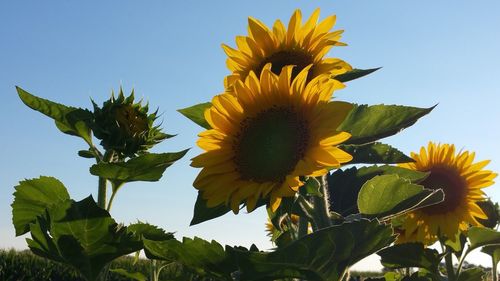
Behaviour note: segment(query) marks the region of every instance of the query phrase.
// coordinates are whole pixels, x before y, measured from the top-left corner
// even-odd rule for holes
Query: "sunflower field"
[[[235,37],[235,43],[221,45],[227,57],[228,76],[220,78],[225,90],[210,101],[177,110],[200,128],[196,144],[203,152],[191,159],[191,166],[199,172],[192,184],[198,193],[190,225],[200,224],[228,213],[250,212],[263,207],[268,213],[267,232],[275,248],[264,251],[256,247],[228,246],[201,238],[175,237],[174,233],[141,221],[127,225],[117,222],[110,213],[117,194],[127,183],[159,181],[167,168],[186,155],[188,150],[160,153],[149,151],[156,145],[175,136],[162,131],[159,112],[121,88],[101,105],[93,101],[89,109],[60,104],[34,95],[18,86],[18,96],[26,106],[52,119],[61,132],[81,139],[86,148],[78,151],[78,156],[95,160],[89,172],[98,179],[97,198],[73,199],[67,187],[57,178],[46,176],[22,180],[15,188],[12,215],[16,236],[30,234],[26,241],[32,253],[75,271],[85,281],[105,281],[116,275],[133,280],[321,280],[342,281],[359,280],[350,275],[352,266],[366,257],[377,254],[386,270],[380,276],[365,279],[375,281],[461,281],[498,280],[497,265],[500,260],[499,206],[489,199],[483,188],[493,185],[497,174],[487,168],[489,160],[476,159],[474,152],[456,148],[452,143],[424,142],[419,150],[408,155],[382,140],[397,134],[432,112],[436,105],[430,104],[425,108],[402,105],[362,105],[338,100],[335,93],[380,68],[358,68],[339,58],[326,57],[332,48],[346,46],[341,40],[343,30],[334,30],[336,15],[330,15],[320,20],[320,9],[305,17],[299,9],[294,12],[286,25],[277,19],[271,28],[253,17],[248,17],[248,35]],[[491,272],[478,267],[465,266],[468,255],[477,248],[491,257]],[[125,269],[118,260],[129,255],[132,260]]]

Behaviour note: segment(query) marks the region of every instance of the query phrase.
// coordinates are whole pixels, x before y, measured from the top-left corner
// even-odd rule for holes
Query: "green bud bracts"
[[[113,93],[110,99],[105,102],[101,108],[93,102],[94,106],[94,120],[92,126],[92,130],[96,138],[101,139],[101,144],[106,151],[114,151],[120,158],[131,157],[143,153],[156,144],[169,137],[169,135],[162,133],[159,127],[152,125],[157,118],[157,111],[148,115],[148,104],[142,106],[140,101],[134,104],[134,90],[128,97],[124,97],[122,89],[121,88],[118,96],[116,99]]]

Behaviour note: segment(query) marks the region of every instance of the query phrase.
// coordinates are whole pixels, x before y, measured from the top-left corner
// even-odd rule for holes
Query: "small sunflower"
[[[410,154],[416,162],[399,165],[405,168],[420,171],[429,172],[429,176],[420,184],[429,189],[442,189],[445,195],[444,201],[438,204],[419,209],[406,215],[401,223],[402,233],[398,239],[400,243],[404,242],[419,241],[429,245],[438,240],[438,234],[454,241],[457,233],[468,229],[470,225],[481,226],[479,219],[488,219],[478,203],[487,199],[482,189],[493,184],[493,179],[498,175],[491,171],[482,169],[491,161],[487,160],[474,163],[475,154],[467,151],[461,151],[456,153],[454,144],[437,144],[430,142],[427,148],[421,147],[420,154],[414,153]]]
[[[296,10],[290,19],[287,30],[280,20],[277,20],[271,30],[259,20],[249,17],[248,22],[249,36],[236,36],[237,50],[223,44],[222,47],[228,56],[227,65],[232,74],[225,78],[226,89],[231,87],[237,79],[244,80],[252,70],[258,77],[266,64],[272,63],[271,70],[278,76],[284,66],[292,65],[296,66],[292,72],[293,78],[305,67],[312,64],[311,70],[308,79],[310,80],[319,75],[327,73],[334,76],[353,69],[348,63],[336,58],[323,58],[333,46],[346,46],[339,41],[343,30],[331,31],[337,18],[333,15],[318,23],[320,10],[316,9],[306,23],[302,24],[301,10]]]
[[[352,159],[351,155],[334,146],[350,138],[350,134],[335,130],[352,108],[350,103],[330,101],[334,90],[342,88],[343,84],[324,75],[306,83],[309,67],[305,68],[292,80],[293,66],[284,67],[279,76],[273,73],[269,64],[261,71],[260,79],[251,71],[245,81],[237,81],[234,88],[234,93],[225,93],[214,97],[212,101],[213,106],[205,111],[205,118],[212,128],[201,133],[197,144],[206,152],[192,159],[192,167],[203,168],[194,183],[194,187],[202,192],[202,197],[207,200],[207,206],[212,207],[224,204],[229,205],[234,213],[238,213],[240,204],[245,203],[249,212],[255,208],[258,199],[266,198],[274,212],[280,204],[282,197],[293,196],[302,184],[299,176],[319,176],[327,173],[327,169],[337,167]]]

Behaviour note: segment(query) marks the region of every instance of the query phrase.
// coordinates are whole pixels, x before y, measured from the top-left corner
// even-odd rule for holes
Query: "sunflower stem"
[[[329,213],[328,194],[328,186],[326,176],[321,177],[317,178],[320,184],[320,191],[323,196],[313,196],[312,201],[314,208],[314,215],[316,219],[316,223],[319,229],[328,227],[332,225],[331,220]]]
[[[448,280],[452,281],[456,280],[456,276],[453,265],[452,252],[450,248],[446,246],[445,245],[446,251],[445,259],[447,274],[448,276]]]
[[[303,236],[307,235],[308,230],[308,226],[309,222],[307,218],[308,217],[300,216],[299,220],[298,229],[298,238],[305,237]]]
[[[98,197],[97,204],[100,208],[105,209],[106,209],[107,193],[107,179],[102,177],[99,177],[98,184]],[[99,164],[101,162],[108,162],[111,158],[112,160],[113,153],[109,151],[107,151],[104,156],[102,160],[96,162]]]
[[[493,256],[492,257],[492,281],[498,281],[497,269],[497,265],[495,260]]]

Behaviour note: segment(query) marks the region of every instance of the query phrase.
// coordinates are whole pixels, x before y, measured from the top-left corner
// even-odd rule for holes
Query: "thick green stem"
[[[307,218],[308,217],[300,216],[299,220],[298,231],[298,238],[304,237],[308,232],[308,228],[309,222]]]
[[[492,281],[498,281],[497,266],[496,262],[493,256],[492,257]]]
[[[328,191],[328,186],[326,176],[323,176],[318,178],[320,185],[320,189],[322,197],[317,196],[313,196],[312,200],[314,207],[314,215],[316,219],[316,224],[320,229],[328,227],[332,225],[331,219],[329,214]]]
[[[452,254],[452,253],[447,246],[447,252],[445,258],[446,267],[448,278],[448,280],[452,281],[456,280],[456,277],[453,265]]]
[[[98,206],[104,209],[106,209],[107,190],[107,181],[105,178],[99,177],[98,186],[98,198],[97,202]]]
[[[106,209],[109,213],[112,206],[113,201],[118,190],[113,190]]]

